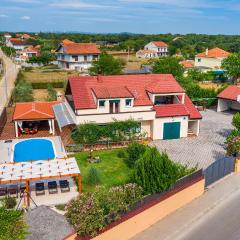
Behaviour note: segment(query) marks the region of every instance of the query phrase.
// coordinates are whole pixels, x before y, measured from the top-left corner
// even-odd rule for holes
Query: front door
[[[119,113],[120,101],[118,100],[110,100],[109,103],[109,112],[112,113]]]
[[[171,122],[169,123],[164,123],[163,136],[163,138],[164,140],[179,139],[180,137],[181,123],[179,122]]]

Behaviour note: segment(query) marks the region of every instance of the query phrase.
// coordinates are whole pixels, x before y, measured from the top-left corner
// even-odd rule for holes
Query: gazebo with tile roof
[[[59,102],[55,101],[51,102],[28,102],[16,103],[16,104],[14,112],[13,119],[15,126],[15,133],[17,138],[19,135],[19,129],[21,132],[22,128],[23,122],[31,122],[48,121],[49,127],[49,133],[55,135],[55,125],[54,123],[55,119],[55,115],[53,110],[53,106],[57,104],[59,104]]]

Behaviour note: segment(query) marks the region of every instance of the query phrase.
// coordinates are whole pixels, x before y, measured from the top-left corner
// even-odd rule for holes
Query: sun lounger
[[[42,181],[41,183],[37,183],[35,184],[35,188],[36,196],[42,195],[46,194],[45,193],[44,183]]]
[[[49,194],[54,194],[58,192],[57,186],[57,182],[55,181],[51,181],[53,182],[48,182],[48,186]]]
[[[7,192],[7,188],[5,187],[0,187],[0,196],[6,196]]]
[[[7,192],[9,196],[14,195],[15,195],[17,199],[18,195],[18,186],[16,185],[11,185],[7,188]]]
[[[66,180],[61,180],[59,181],[61,192],[69,192],[70,191],[69,182]]]

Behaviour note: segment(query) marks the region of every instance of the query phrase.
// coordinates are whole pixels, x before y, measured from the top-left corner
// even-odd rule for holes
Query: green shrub
[[[48,101],[56,101],[57,99],[57,92],[56,91],[50,83],[47,88],[48,93],[47,100]]]
[[[142,157],[136,162],[135,167],[135,180],[138,185],[142,186],[146,194],[151,194],[158,193],[164,191],[168,189],[180,178],[184,176],[189,174],[195,170],[193,169],[189,169],[185,166],[175,163],[169,159],[167,153],[160,153],[156,148],[152,148],[148,147]]]
[[[33,91],[31,83],[24,80],[19,80],[19,81],[15,87],[13,91],[12,98],[14,102],[30,102],[34,100],[33,95]]]
[[[0,239],[3,240],[25,240],[27,232],[26,231],[26,226],[23,219],[23,215],[21,211],[11,210],[7,210],[4,208],[0,208]]]
[[[126,150],[121,149],[121,151],[120,149],[117,153],[117,157],[122,158],[122,159],[126,158],[127,154],[126,155]]]
[[[127,154],[127,156],[125,160],[125,161],[128,166],[128,167],[133,168],[135,166],[135,162],[145,153],[147,147],[145,145],[137,143],[133,143],[129,145],[126,150]]]
[[[134,184],[127,184],[123,186],[114,187],[108,190],[101,187],[97,188],[95,192],[91,193],[82,193],[78,199],[71,201],[67,207],[67,211],[66,216],[68,220],[74,227],[79,236],[85,237],[86,236],[95,236],[97,232],[103,229],[106,225],[119,218],[124,211],[128,210],[130,206],[142,199],[142,188]]]
[[[64,88],[65,86],[65,82],[61,81],[57,81],[53,82],[33,82],[32,85],[33,89],[47,89],[50,84],[53,88]]]
[[[55,208],[61,211],[65,211],[65,209],[66,205],[64,204],[57,204],[59,205],[55,205]]]
[[[16,198],[8,196],[6,197],[2,200],[3,202],[3,206],[7,209],[11,209],[15,208],[16,204],[17,204],[16,199]]]
[[[101,176],[99,170],[93,167],[91,167],[88,172],[86,178],[86,180],[87,184],[92,185],[96,185],[101,183]]]

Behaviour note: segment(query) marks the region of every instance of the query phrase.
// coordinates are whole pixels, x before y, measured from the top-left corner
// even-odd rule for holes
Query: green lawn
[[[81,173],[83,177],[83,191],[92,191],[94,188],[90,186],[85,182],[86,176],[90,167],[94,167],[100,171],[101,177],[102,182],[101,185],[108,187],[114,186],[126,183],[126,182],[130,181],[131,176],[133,170],[132,170],[125,164],[124,159],[117,157],[117,153],[121,150],[116,149],[112,150],[108,150],[96,151],[92,154],[95,156],[99,156],[102,162],[98,163],[88,163],[87,158],[90,152],[86,152],[76,153],[75,157],[78,163]]]

